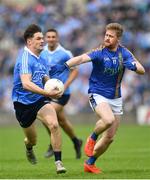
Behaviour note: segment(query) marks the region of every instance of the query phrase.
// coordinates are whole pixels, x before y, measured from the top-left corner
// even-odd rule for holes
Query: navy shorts
[[[14,106],[16,117],[21,127],[26,128],[30,126],[35,120],[38,112],[45,104],[50,103],[49,99],[45,97],[42,98],[37,101],[33,103],[28,105],[20,103],[21,102],[14,102]]]
[[[50,101],[54,102],[63,106],[65,106],[68,102],[70,98],[70,94],[66,94],[68,95],[63,95],[58,99],[50,99]]]

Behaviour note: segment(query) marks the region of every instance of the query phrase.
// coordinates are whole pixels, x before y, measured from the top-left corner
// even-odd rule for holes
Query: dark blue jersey
[[[91,59],[93,66],[92,72],[89,81],[89,88],[88,93],[94,93],[99,94],[107,98],[112,99],[121,97],[121,82],[125,69],[126,68],[130,70],[134,67],[133,63],[135,60],[135,58],[131,52],[127,49],[126,48],[119,45],[116,51],[111,51],[107,48],[106,47],[93,50],[87,54]]]

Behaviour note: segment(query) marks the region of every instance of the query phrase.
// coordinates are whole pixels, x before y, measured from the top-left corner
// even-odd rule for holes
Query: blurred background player
[[[88,89],[89,97],[89,101],[92,108],[96,113],[100,119],[97,122],[94,129],[92,133],[88,138],[84,149],[85,153],[89,158],[84,164],[84,171],[97,174],[101,172],[101,170],[95,166],[95,161],[107,150],[109,146],[113,141],[115,135],[120,122],[121,116],[123,113],[122,105],[121,88],[121,83],[125,69],[130,70],[142,75],[146,72],[143,67],[128,49],[120,45],[120,39],[123,33],[123,28],[120,24],[116,23],[111,23],[106,26],[104,40],[102,46],[87,53],[73,58],[68,61],[62,66],[58,65],[52,68],[54,72],[62,72],[67,69],[76,65],[88,62],[92,62],[93,67],[91,75],[89,81],[89,91]],[[97,139],[100,134],[102,134],[101,138],[97,142]]]
[[[51,140],[54,152],[55,158],[56,169],[57,173],[65,173],[66,169],[63,166],[61,159],[61,135],[57,118],[56,111],[50,103],[47,97],[56,98],[60,97],[60,92],[57,90],[51,91],[50,93],[46,92],[43,88],[43,79],[47,80],[49,79],[46,64],[47,62],[39,56],[41,51],[43,50],[44,44],[44,38],[40,27],[34,24],[30,24],[32,25],[28,26],[24,33],[24,38],[26,45],[20,53],[19,52],[14,70],[14,83],[12,95],[13,102],[17,120],[18,120],[20,125],[23,129],[25,136],[24,142],[26,149],[26,156],[30,163],[35,164],[38,162],[34,154],[33,148],[36,144],[37,140],[37,136],[35,126],[35,119],[38,118],[45,124],[51,133]]]
[[[58,121],[60,125],[68,136],[70,137],[74,145],[74,148],[76,153],[76,157],[78,160],[81,156],[81,152],[82,140],[77,137],[74,131],[72,124],[66,119],[64,111],[64,107],[68,102],[70,98],[70,89],[69,87],[70,85],[78,75],[78,71],[77,68],[74,68],[69,71],[71,72],[65,71],[60,77],[60,74],[57,74],[53,76],[54,75],[50,74],[50,78],[57,78],[61,80],[64,84],[65,90],[64,94],[58,99],[52,99],[51,102],[57,113]],[[53,66],[57,64],[63,64],[72,57],[72,53],[71,52],[67,50],[59,44],[59,37],[58,33],[56,29],[48,29],[45,35],[46,46],[45,46],[43,52],[42,50],[41,57],[42,57],[48,61],[49,70],[52,66]],[[53,154],[53,149],[51,144],[50,144],[47,151],[45,155],[47,158],[52,156]],[[47,132],[48,130],[49,135],[51,134],[48,128],[46,126]]]

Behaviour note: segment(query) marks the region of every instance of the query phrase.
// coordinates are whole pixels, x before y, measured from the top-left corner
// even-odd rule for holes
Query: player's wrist
[[[43,96],[47,97],[51,96],[49,94],[49,92],[48,92],[44,89],[43,88],[42,94]]]

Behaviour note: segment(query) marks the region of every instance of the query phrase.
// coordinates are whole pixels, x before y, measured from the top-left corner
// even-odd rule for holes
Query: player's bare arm
[[[46,92],[45,90],[41,88],[31,81],[31,74],[23,74],[22,76],[21,74],[21,79],[24,90],[25,89],[32,92],[43,95],[47,97],[55,98],[59,98],[61,95],[61,94],[58,90],[54,90],[50,92]]]
[[[82,55],[74,57],[67,61],[66,64],[70,67],[74,67],[74,66],[82,64],[90,61],[91,60],[89,56],[86,54],[82,54]]]

